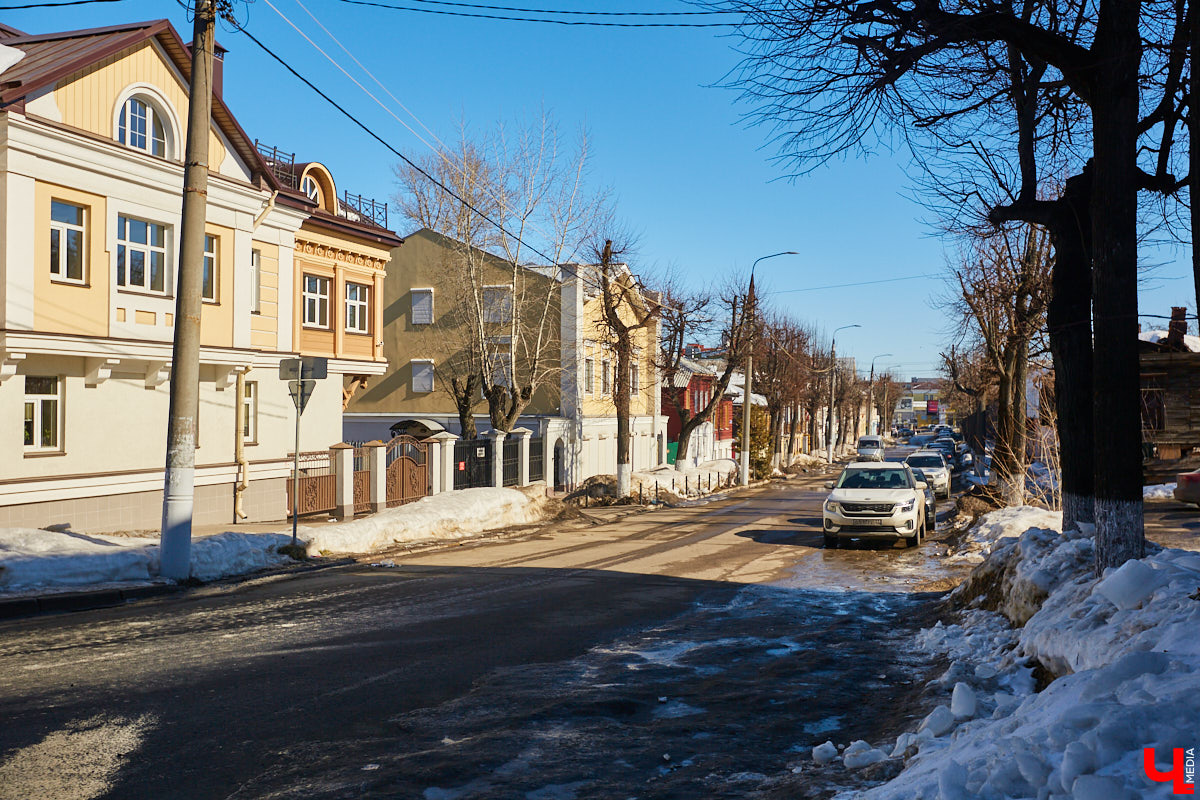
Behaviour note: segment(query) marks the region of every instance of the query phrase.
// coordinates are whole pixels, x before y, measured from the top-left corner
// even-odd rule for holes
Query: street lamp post
[[[871,428],[873,420],[874,396],[873,392],[874,372],[874,363],[878,358],[891,356],[894,354],[888,353],[875,355],[872,359],[869,380],[867,433],[872,434]]]
[[[839,330],[862,327],[858,324],[850,324],[835,329],[831,337],[830,389],[829,404],[827,411],[827,463],[832,464],[833,460],[833,418],[836,372],[836,334]]]
[[[742,440],[740,467],[740,484],[744,486],[748,485],[750,476],[749,447],[750,438],[753,362],[755,300],[754,293],[754,269],[760,261],[784,255],[798,255],[798,251],[783,251],[758,258],[752,264],[748,294],[744,314],[749,325],[747,335],[749,349],[746,362],[744,381]]]

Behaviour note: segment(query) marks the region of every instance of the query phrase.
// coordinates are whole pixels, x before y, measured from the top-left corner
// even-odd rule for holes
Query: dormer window
[[[118,122],[118,140],[127,146],[160,157],[167,157],[168,135],[164,117],[155,106],[143,97],[135,96],[125,101],[121,109]]]
[[[302,179],[301,189],[304,194],[319,205],[322,205],[322,197],[320,187],[316,179],[311,176],[307,175]]]

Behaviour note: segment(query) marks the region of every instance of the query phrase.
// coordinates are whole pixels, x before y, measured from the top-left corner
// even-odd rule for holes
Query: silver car
[[[942,453],[934,450],[920,450],[906,457],[905,462],[909,467],[922,470],[936,493],[948,499],[951,494],[951,471]]]

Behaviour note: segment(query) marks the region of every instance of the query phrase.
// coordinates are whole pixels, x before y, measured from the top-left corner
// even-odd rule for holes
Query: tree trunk
[[[630,447],[631,433],[630,419],[631,413],[631,391],[630,380],[632,361],[632,344],[627,333],[617,336],[616,351],[616,358],[613,396],[617,419],[617,497],[625,497],[630,493],[632,472]]]
[[[1052,296],[1047,311],[1047,325],[1055,372],[1055,394],[1064,530],[1079,530],[1079,523],[1094,523],[1094,496],[1092,379],[1091,282],[1091,234],[1090,213],[1092,170],[1088,165],[1080,175],[1070,178],[1049,228],[1055,249],[1055,262],[1052,273]]]
[[[463,380],[456,377],[451,379],[452,396],[455,404],[460,424],[461,435],[464,440],[472,440],[477,438],[477,432],[472,411],[475,405],[475,396],[479,389],[479,376],[472,375]]]
[[[1018,456],[1014,446],[1015,433],[1014,388],[1011,359],[1006,358],[1000,373],[998,383],[997,414],[997,428],[995,445],[993,455],[993,466],[996,472],[1002,498],[1006,505],[1023,505],[1023,477],[1020,473]]]
[[[1137,138],[1139,105],[1138,76],[1141,46],[1139,37],[1130,33],[1139,30],[1140,4],[1137,0],[1102,0],[1093,50],[1108,80],[1096,87],[1092,102],[1095,184],[1105,190],[1092,192],[1094,357],[1093,383],[1096,545],[1096,573],[1145,555],[1142,500],[1141,437],[1137,321]]]

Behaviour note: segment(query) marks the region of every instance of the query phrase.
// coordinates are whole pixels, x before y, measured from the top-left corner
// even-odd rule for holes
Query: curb
[[[131,601],[179,592],[189,587],[173,584],[156,585],[75,592],[0,600],[0,619],[15,619],[46,614],[72,612],[117,606]]]

